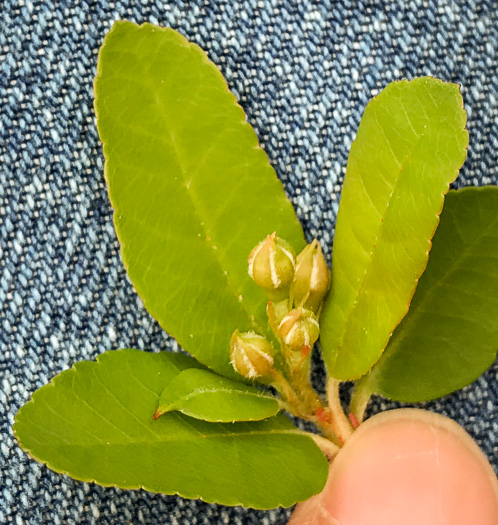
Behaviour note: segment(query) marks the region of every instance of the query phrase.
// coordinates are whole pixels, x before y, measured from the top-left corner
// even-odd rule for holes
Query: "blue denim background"
[[[111,489],[76,482],[33,462],[17,447],[11,431],[14,415],[32,392],[75,361],[94,357],[108,348],[131,347],[156,350],[177,347],[146,312],[125,276],[112,223],[112,214],[103,181],[103,161],[92,108],[92,85],[98,48],[113,21],[122,18],[172,26],[205,49],[223,73],[245,109],[296,208],[309,239],[318,235],[329,254],[340,189],[349,149],[366,102],[392,79],[428,74],[461,84],[469,117],[470,144],[468,158],[455,186],[497,184],[497,74],[498,18],[494,0],[362,2],[320,0],[316,1],[172,2],[121,0],[112,2],[3,0],[0,4],[0,366],[1,441],[0,446],[0,523],[203,524],[284,524],[291,512],[285,508],[264,512],[206,504],[177,497]],[[428,408],[453,417],[469,431],[498,468],[498,410],[497,365],[473,385],[442,400],[428,404]],[[396,405],[376,398],[369,413]]]

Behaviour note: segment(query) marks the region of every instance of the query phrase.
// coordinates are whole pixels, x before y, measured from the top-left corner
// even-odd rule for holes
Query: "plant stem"
[[[289,381],[279,372],[275,370],[272,375],[273,385],[280,393],[284,399],[280,404],[288,411],[296,416],[314,423],[320,430],[326,440],[331,442],[335,446],[339,446],[344,442],[344,438],[338,435],[334,423],[334,419],[329,409],[324,405],[311,385],[307,382],[296,385]]]
[[[327,396],[329,407],[332,417],[334,430],[343,444],[351,435],[353,431],[353,428],[348,418],[344,412],[340,399],[339,390],[339,386],[340,382],[333,378],[329,378],[327,385]]]
[[[363,421],[366,409],[370,400],[372,393],[371,389],[367,381],[363,378],[356,382],[354,391],[351,399],[350,408],[350,412],[355,418],[359,425]]]
[[[321,431],[323,438],[331,442],[335,446],[340,447],[344,444],[344,440],[338,436],[336,432],[334,432],[333,427],[330,421],[323,422],[319,417],[307,418],[314,423],[317,428]]]
[[[330,461],[334,458],[340,449],[340,447],[335,444],[328,439],[316,434],[310,433],[305,433],[312,438],[320,449],[326,456]]]
[[[297,403],[297,396],[293,389],[289,383],[283,375],[278,371],[274,370],[271,376],[272,380],[272,384],[279,392],[285,400],[287,405],[290,407],[294,407]]]
[[[310,361],[311,353],[309,348],[303,346],[303,352],[297,353],[289,348],[280,337],[276,316],[274,303],[268,302],[267,311],[270,326],[281,345],[280,354],[283,358],[284,369],[280,371],[274,369],[271,379],[273,385],[280,393],[284,401],[282,405],[287,407],[287,410],[296,416],[314,423],[320,430],[325,438],[337,446],[342,446],[351,435],[354,430],[342,407],[339,396],[339,381],[330,378],[328,385],[328,407],[324,404],[310,383]]]

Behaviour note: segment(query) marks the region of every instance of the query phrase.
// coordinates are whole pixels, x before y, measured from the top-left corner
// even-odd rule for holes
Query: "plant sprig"
[[[498,232],[496,187],[449,192],[434,240],[445,195],[465,157],[468,137],[459,87],[429,77],[393,83],[368,104],[349,158],[335,235],[331,279],[318,240],[306,245],[302,228],[256,136],[221,75],[202,50],[171,29],[121,21],[114,25],[101,47],[95,83],[97,124],[106,157],[105,174],[115,214],[115,225],[127,271],[146,308],[195,360],[184,355],[123,350],[106,352],[95,362],[80,362],[39,390],[17,415],[14,431],[22,448],[54,470],[80,480],[200,498],[206,501],[262,508],[291,505],[321,491],[326,480],[330,459],[360,423],[372,392],[393,398],[419,401],[444,395],[471,382],[495,360],[498,331]],[[310,382],[310,354],[319,332],[328,375],[326,397],[318,396]],[[315,423],[322,435],[299,431],[284,415],[275,413],[282,409]],[[339,382],[357,380],[350,410],[344,412],[339,395]],[[275,398],[265,389],[269,384],[279,392]]]

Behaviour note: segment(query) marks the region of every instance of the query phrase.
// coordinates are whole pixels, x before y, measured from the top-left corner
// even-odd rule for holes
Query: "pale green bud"
[[[311,348],[318,338],[319,334],[319,326],[318,321],[313,312],[302,308],[296,308],[288,313],[282,320],[279,325],[279,331],[284,343],[294,351],[300,351],[305,347]]]
[[[301,306],[317,313],[328,290],[330,282],[330,274],[319,243],[316,238],[311,244],[307,245],[304,249],[297,257],[294,278],[291,288],[291,295],[294,306]]]
[[[287,296],[294,275],[295,255],[291,246],[285,241],[276,236],[275,231],[252,250],[248,258],[248,273],[258,286],[264,289],[269,298],[275,300],[281,300]]]
[[[230,357],[231,363],[235,370],[241,375],[246,378],[251,379],[268,376],[273,369],[274,361],[274,350],[270,342],[260,335],[254,332],[248,332],[240,333],[237,329],[232,335],[230,343]]]

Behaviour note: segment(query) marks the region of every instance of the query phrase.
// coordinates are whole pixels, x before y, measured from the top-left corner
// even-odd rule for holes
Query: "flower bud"
[[[318,321],[313,312],[301,308],[297,308],[289,312],[282,320],[279,325],[279,331],[284,343],[294,351],[301,351],[304,346],[311,348],[318,338],[319,334],[319,326]]]
[[[231,364],[238,373],[244,377],[251,379],[267,376],[273,368],[274,360],[274,350],[271,344],[265,338],[254,332],[248,332],[240,333],[237,329],[232,335],[230,343],[230,354]]]
[[[330,281],[330,274],[319,243],[316,238],[311,244],[307,245],[303,251],[297,256],[295,273],[293,282],[291,286],[291,296],[295,307],[301,306],[312,311],[317,312],[328,290]]]
[[[294,275],[294,252],[291,246],[285,241],[276,236],[275,231],[252,250],[248,259],[248,273],[258,286],[264,289],[269,298],[275,300],[280,300],[286,297],[292,280]]]

